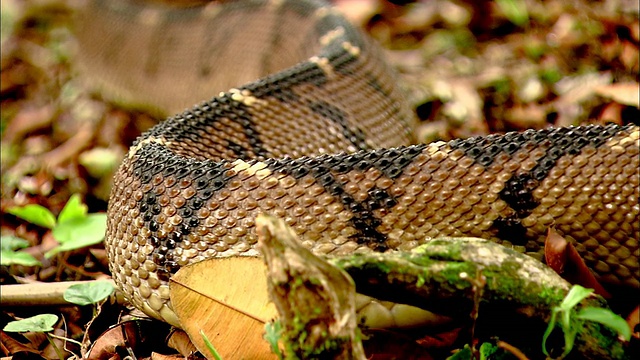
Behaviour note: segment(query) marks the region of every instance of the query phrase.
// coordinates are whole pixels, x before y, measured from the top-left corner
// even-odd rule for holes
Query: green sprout
[[[631,331],[624,319],[607,309],[588,307],[583,308],[578,311],[575,308],[580,302],[592,294],[594,290],[585,288],[578,285],[574,285],[569,292],[560,305],[553,308],[550,321],[546,330],[543,336],[542,348],[543,352],[546,356],[550,356],[545,343],[557,324],[563,332],[565,344],[563,353],[561,358],[569,354],[572,349],[579,329],[581,329],[585,321],[594,321],[608,327],[617,332],[622,339],[628,342],[631,336]]]
[[[104,239],[107,217],[105,213],[88,214],[88,209],[86,205],[82,203],[78,194],[73,194],[58,216],[57,220],[50,210],[40,205],[32,204],[20,207],[10,207],[7,212],[36,225],[47,228],[52,230],[53,237],[61,244],[44,255],[49,258],[60,252],[73,250],[99,243]]]

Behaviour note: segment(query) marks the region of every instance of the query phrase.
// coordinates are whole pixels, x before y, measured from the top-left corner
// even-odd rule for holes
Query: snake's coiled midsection
[[[206,79],[214,71],[224,78],[213,87],[230,85],[231,89],[154,127],[134,143],[115,177],[109,205],[106,244],[114,280],[134,304],[152,316],[176,323],[169,301],[167,280],[182,266],[211,257],[256,256],[255,216],[264,212],[283,218],[300,236],[305,245],[318,254],[341,254],[362,251],[409,250],[437,236],[474,236],[494,240],[540,257],[547,229],[551,226],[574,243],[596,274],[605,282],[639,286],[639,130],[637,126],[591,126],[542,130],[412,146],[414,120],[391,71],[383,64],[375,47],[339,15],[315,0],[232,3],[207,7],[155,19],[165,32],[176,21],[201,21],[214,47],[199,47],[191,71]],[[125,87],[130,80],[140,94],[157,97],[150,81],[179,53],[165,58],[159,50],[156,57],[138,61],[140,75],[117,76],[111,88]],[[263,77],[236,88],[227,83],[233,70],[240,72],[239,79],[258,75]],[[106,17],[106,8],[134,18],[146,9],[135,7],[113,9],[97,1]],[[125,62],[111,49],[110,64],[118,68]],[[102,59],[98,49],[89,58]]]

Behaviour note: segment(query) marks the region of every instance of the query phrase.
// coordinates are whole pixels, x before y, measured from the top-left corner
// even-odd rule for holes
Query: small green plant
[[[104,239],[104,235],[106,231],[106,221],[107,217],[105,213],[88,214],[88,210],[86,205],[82,203],[78,194],[74,193],[60,213],[57,220],[53,214],[46,208],[36,204],[32,204],[21,207],[11,207],[6,211],[33,224],[51,229],[54,238],[61,244],[44,255],[48,258],[60,252],[72,250],[99,243]]]
[[[222,360],[221,356],[220,355],[215,348],[206,335],[202,330],[200,330],[200,334],[202,337],[204,342],[207,347],[207,348],[213,356],[213,359],[218,360]]]
[[[581,329],[585,321],[594,321],[608,327],[617,332],[622,339],[628,342],[631,336],[631,331],[624,319],[609,310],[600,308],[588,307],[583,308],[578,311],[575,310],[576,305],[593,293],[594,289],[587,289],[578,285],[574,285],[569,292],[560,305],[553,308],[550,321],[543,337],[542,348],[543,352],[546,356],[550,356],[547,350],[546,343],[547,339],[557,324],[563,332],[565,342],[564,351],[561,357],[568,355],[572,349],[579,329]]]
[[[30,254],[22,251],[16,251],[29,246],[28,241],[14,236],[0,236],[0,265],[7,266],[17,264],[15,265],[32,266],[38,266],[42,264]]]
[[[10,322],[3,328],[3,331],[8,332],[40,332],[45,333],[47,339],[56,351],[57,357],[63,360],[64,356],[62,352],[51,338],[52,334],[48,333],[54,330],[53,326],[58,322],[58,316],[51,314],[41,314],[32,317]]]
[[[107,298],[114,291],[114,287],[112,283],[108,281],[94,281],[72,285],[64,292],[63,296],[66,301],[83,306],[97,303]]]
[[[276,321],[270,322],[265,324],[265,333],[262,337],[270,344],[271,350],[279,359],[283,359],[283,356],[279,347],[278,343],[282,335],[282,327],[280,321]]]
[[[56,220],[53,214],[46,208],[40,205],[36,204],[31,204],[21,207],[12,207],[8,209],[8,213],[12,214],[29,222],[35,225],[51,229],[56,225]]]
[[[58,320],[58,316],[51,314],[41,314],[32,317],[10,322],[4,327],[3,331],[12,332],[45,332],[54,331],[53,327]]]
[[[500,349],[495,345],[491,343],[486,342],[482,343],[477,352],[478,357],[479,355],[479,360],[498,359],[506,358],[509,355]],[[470,346],[466,344],[464,347],[455,353],[451,356],[446,359],[448,360],[471,360],[476,359]]]
[[[113,293],[114,287],[113,283],[109,281],[92,281],[73,285],[66,289],[62,297],[67,301],[74,304],[82,306],[96,304],[105,299]],[[97,307],[93,307],[94,318],[97,314]]]

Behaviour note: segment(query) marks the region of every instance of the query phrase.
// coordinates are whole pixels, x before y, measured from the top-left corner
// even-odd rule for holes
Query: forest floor
[[[420,143],[527,129],[595,123],[638,124],[640,117],[639,82],[640,12],[637,1],[623,0],[586,1],[538,0],[483,1],[447,0],[424,1],[334,0],[334,5],[381,44],[392,65],[399,71],[421,123],[417,133]],[[1,284],[53,283],[82,280],[108,279],[110,275],[104,247],[98,242],[103,225],[91,222],[80,230],[91,233],[80,240],[92,245],[58,249],[60,241],[54,234],[63,217],[56,218],[75,193],[79,211],[96,222],[104,218],[87,216],[106,212],[113,173],[135,138],[162,119],[135,109],[123,108],[105,99],[87,84],[73,61],[78,48],[72,30],[75,1],[49,0],[2,0],[0,119],[2,181],[0,202],[2,246]],[[1,327],[13,320],[46,313],[58,314],[66,320],[57,322],[52,333],[81,341],[87,323],[94,317],[91,306],[47,306],[3,307]],[[19,334],[2,331],[3,356],[25,352],[47,359],[60,356],[42,333]],[[36,211],[29,222],[17,215],[14,209],[36,203],[50,212]],[[81,352],[77,346],[69,345],[65,357]]]

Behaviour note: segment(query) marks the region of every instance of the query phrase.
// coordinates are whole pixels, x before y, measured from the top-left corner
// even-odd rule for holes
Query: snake
[[[417,144],[414,132],[417,121],[393,69],[385,63],[380,49],[333,8],[314,0],[236,1],[175,8],[165,4],[94,0],[89,6],[89,15],[77,26],[84,66],[91,70],[96,84],[137,104],[160,104],[177,113],[144,133],[134,142],[115,175],[108,206],[108,220],[105,244],[114,281],[132,304],[154,318],[177,324],[170,300],[168,281],[181,267],[210,258],[258,256],[255,217],[264,212],[280,217],[299,235],[303,245],[316,254],[329,256],[365,252],[408,251],[434,238],[468,236],[491,240],[543,260],[545,236],[550,226],[573,244],[602,283],[639,287],[639,165],[640,132],[637,125],[589,125],[543,129]],[[191,100],[203,102],[188,108]]]

